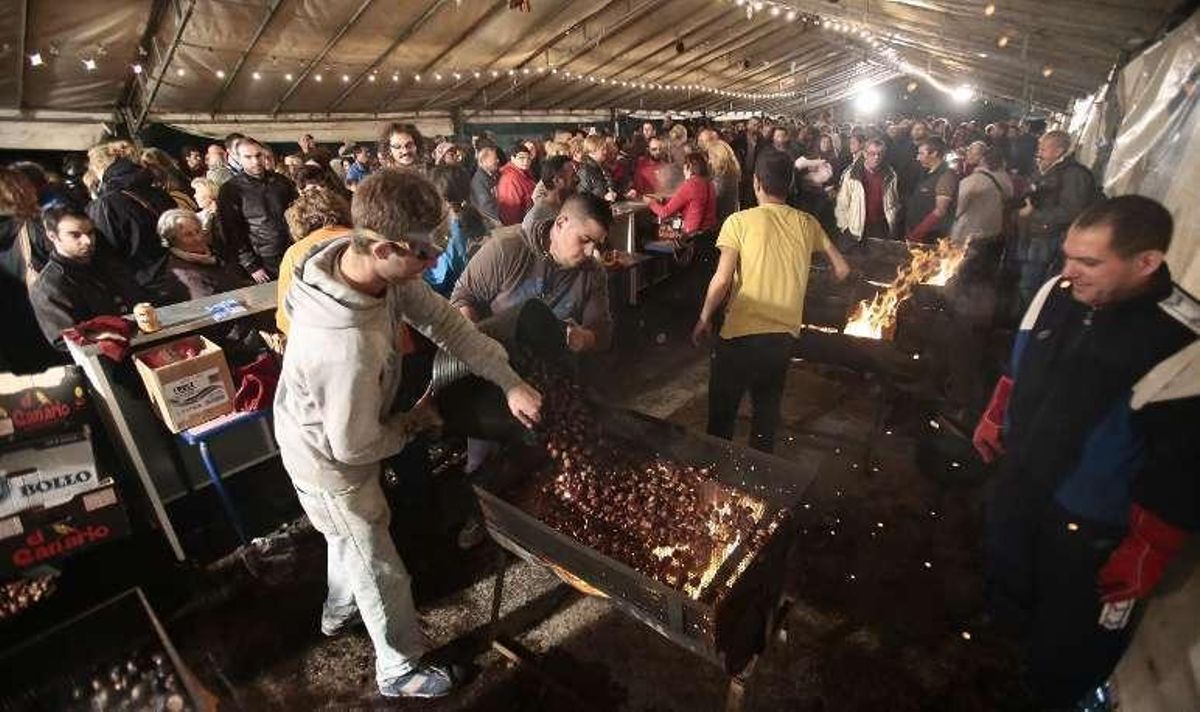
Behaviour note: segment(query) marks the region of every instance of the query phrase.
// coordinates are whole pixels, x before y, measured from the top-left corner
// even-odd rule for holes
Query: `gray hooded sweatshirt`
[[[379,461],[398,452],[426,421],[404,412],[393,412],[393,403],[400,384],[402,356],[399,349],[399,322],[403,320],[466,364],[472,371],[507,391],[523,381],[509,366],[505,348],[479,331],[419,278],[392,286],[382,299],[356,291],[335,277],[336,265],[351,239],[347,237],[331,241],[301,262],[286,298],[291,327],[274,405],[275,432],[286,471],[298,486],[336,492],[357,486],[379,475]]]

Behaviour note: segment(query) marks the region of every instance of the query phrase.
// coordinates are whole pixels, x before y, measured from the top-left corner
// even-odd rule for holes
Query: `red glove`
[[[1134,503],[1131,509],[1130,529],[1126,537],[1114,551],[1100,571],[1098,577],[1102,602],[1109,602],[1145,598],[1157,584],[1169,563],[1182,547],[1189,533],[1164,521],[1152,512]]]
[[[990,463],[999,455],[1003,455],[1002,433],[1004,419],[1014,382],[1009,376],[1002,376],[997,383],[991,399],[974,432],[972,442],[984,463]]]

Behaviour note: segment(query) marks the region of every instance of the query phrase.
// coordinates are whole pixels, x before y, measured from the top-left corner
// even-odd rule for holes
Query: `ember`
[[[966,245],[956,247],[947,237],[938,241],[936,248],[914,247],[910,249],[911,261],[897,269],[897,277],[881,292],[877,293],[873,299],[860,301],[848,320],[842,332],[851,336],[874,339],[891,338],[895,328],[897,310],[902,303],[912,296],[913,287],[918,284],[944,286],[957,270],[966,253]]]
[[[553,462],[551,475],[534,492],[532,505],[541,521],[584,544],[698,600],[715,578],[722,564],[744,541],[754,545],[764,538],[759,523],[766,509],[763,503],[718,483],[709,466],[693,466],[638,451],[630,444],[606,438],[576,384],[541,373],[530,379],[544,393],[543,415],[545,447]]]

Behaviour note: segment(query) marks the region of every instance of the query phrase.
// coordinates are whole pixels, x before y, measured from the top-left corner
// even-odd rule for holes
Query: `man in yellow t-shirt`
[[[813,252],[823,251],[832,264],[839,282],[849,274],[849,267],[815,218],[784,203],[792,177],[792,161],[786,154],[770,150],[758,159],[753,178],[758,207],[734,213],[725,221],[715,246],[720,250],[720,260],[692,335],[696,344],[711,333],[713,315],[726,303],[725,318],[710,366],[708,433],[731,440],[741,398],[749,391],[752,404],[751,447],[768,452],[773,451],[782,389],[795,338],[800,332],[809,269]]]

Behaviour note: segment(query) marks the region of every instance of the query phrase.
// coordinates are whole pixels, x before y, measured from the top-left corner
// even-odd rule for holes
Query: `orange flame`
[[[947,238],[942,238],[934,248],[919,246],[910,248],[911,260],[897,269],[897,276],[883,291],[876,294],[873,299],[860,301],[848,320],[842,332],[851,336],[875,339],[891,338],[894,332],[897,312],[900,304],[910,298],[915,285],[922,284],[944,286],[957,270],[966,254],[966,245],[956,246]]]

